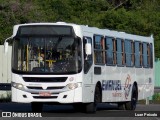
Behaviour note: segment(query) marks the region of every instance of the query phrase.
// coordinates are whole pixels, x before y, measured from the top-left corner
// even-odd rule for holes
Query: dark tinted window
[[[136,67],[140,67],[140,51],[139,42],[135,42],[135,65]]]
[[[143,43],[143,67],[148,67],[148,63],[147,50],[147,43]]]
[[[121,67],[122,63],[122,39],[117,39],[117,65],[120,65]]]
[[[126,61],[126,66],[133,66],[132,57],[132,49],[131,42],[133,42],[129,40],[125,40],[125,47]]]
[[[100,35],[95,35],[94,38],[94,58],[95,64],[104,64],[105,62],[105,48],[104,43],[105,45],[104,41],[104,37]]]
[[[113,47],[113,43],[114,39],[110,37],[106,37],[106,50],[107,48],[106,57],[107,58],[106,61],[108,62],[105,62],[109,65],[113,65],[113,60],[114,62],[113,56],[113,52],[114,48]]]
[[[17,35],[20,36],[25,36],[23,35],[27,36],[30,35],[28,36],[35,35],[65,35],[69,36],[73,35],[72,32],[73,28],[72,30],[72,27],[68,26],[61,26],[45,25],[30,25],[26,26],[23,26],[19,27],[19,29]]]

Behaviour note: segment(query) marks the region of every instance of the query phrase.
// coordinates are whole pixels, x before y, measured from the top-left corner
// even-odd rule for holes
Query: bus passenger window
[[[144,68],[148,67],[148,63],[147,50],[147,43],[143,43],[143,67],[146,67]]]
[[[114,40],[115,42],[114,38],[110,37],[106,37],[106,61],[107,65],[114,65],[115,61],[114,60],[114,51],[115,53],[114,44]]]
[[[116,41],[117,39],[117,64],[118,66],[122,66],[122,39],[117,38]]]
[[[132,40],[131,45],[132,49],[131,47],[132,51],[131,53],[132,59],[132,66],[136,65],[135,64],[135,49],[134,42]]]
[[[150,60],[150,68],[153,68],[153,46],[151,42],[150,47],[150,57],[151,55]]]
[[[142,68],[143,64],[143,48],[142,43],[139,44],[140,52],[140,65]]]
[[[132,59],[132,49],[131,42],[133,41],[129,40],[125,40],[125,47],[126,61],[126,66],[133,66]]]
[[[95,64],[105,64],[105,44],[104,37],[100,35],[95,35],[94,38],[94,58]]]
[[[135,67],[140,67],[140,42],[137,42],[136,40],[135,45]]]
[[[122,65],[125,65],[125,51],[124,40],[122,40]]]
[[[113,64],[117,64],[117,42],[115,38],[113,41],[113,59],[114,57],[113,61],[114,59]]]
[[[149,60],[151,60],[150,56],[151,58],[150,50],[150,46],[148,42],[147,44],[147,59],[148,61],[147,66],[150,67],[150,65],[151,61]]]

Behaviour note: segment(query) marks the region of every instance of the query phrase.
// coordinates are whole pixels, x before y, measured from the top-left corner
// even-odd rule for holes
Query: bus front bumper
[[[37,92],[37,89],[35,93],[34,92],[34,91],[31,92],[20,90],[14,87],[12,87],[12,102],[26,103],[37,102],[50,102],[67,103],[71,103],[82,102],[82,87],[79,87],[75,89],[61,92],[59,93],[55,92],[54,94],[54,92],[50,93],[47,91],[48,92],[42,91]]]

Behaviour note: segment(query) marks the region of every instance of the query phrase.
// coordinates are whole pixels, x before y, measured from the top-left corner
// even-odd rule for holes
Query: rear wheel
[[[125,103],[124,102],[120,102],[119,104],[118,102],[118,109],[121,110],[125,110],[126,108],[125,107]]]
[[[95,89],[94,100],[94,102],[92,103],[86,104],[86,112],[89,113],[95,113],[97,109],[97,104],[101,102],[101,94],[100,87],[97,85]]]
[[[32,102],[31,105],[32,112],[42,112],[43,104],[44,103]]]
[[[135,85],[133,85],[132,90],[131,101],[127,102],[126,101],[125,107],[126,105],[126,110],[135,110],[136,108],[137,101],[138,97],[138,93],[137,89]]]

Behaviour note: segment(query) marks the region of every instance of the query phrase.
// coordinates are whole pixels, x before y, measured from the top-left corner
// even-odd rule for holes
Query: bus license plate
[[[40,92],[39,95],[42,96],[51,96],[51,93],[49,92]]]

